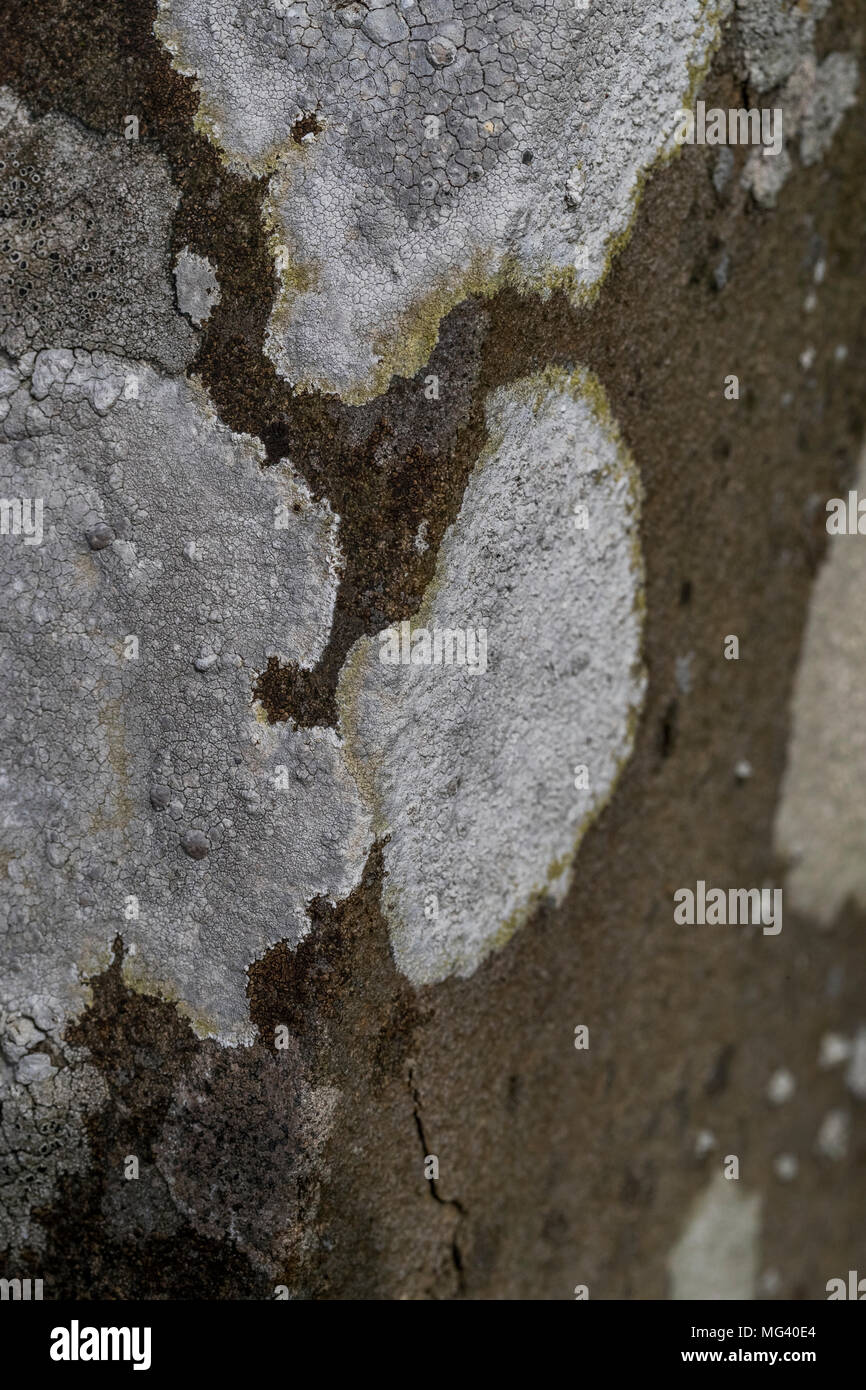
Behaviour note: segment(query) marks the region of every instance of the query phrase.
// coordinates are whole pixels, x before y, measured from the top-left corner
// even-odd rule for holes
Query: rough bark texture
[[[323,61],[306,76],[308,106],[276,82],[274,130],[245,128],[268,104],[233,94],[196,5],[12,4],[3,54],[4,496],[45,496],[45,542],[3,535],[10,683],[4,844],[9,920],[4,951],[3,1242],[7,1277],[44,1277],[47,1298],[825,1298],[826,1281],[861,1265],[866,1207],[866,892],[858,776],[866,759],[839,688],[858,710],[864,670],[856,631],[860,536],[828,540],[826,502],[856,486],[865,422],[866,124],[861,90],[866,13],[858,2],[668,9],[648,52],[668,53],[671,108],[782,108],[790,169],[769,189],[760,150],[651,141],[648,111],[625,78],[644,71],[623,35],[638,27],[622,0],[587,9],[499,6],[501,48],[516,22],[542,31],[503,68],[511,222],[489,212],[489,248],[467,213],[471,265],[442,262],[419,289],[423,256],[437,226],[408,195],[451,165],[400,150],[399,122],[420,122],[472,7],[422,5],[417,114],[381,106],[381,127],[350,115],[366,76]],[[354,273],[336,241],[332,265],[306,222],[343,159],[347,184],[389,199],[417,233],[405,305],[370,279],[363,314],[338,336]],[[492,614],[482,675],[429,670],[430,696],[383,679],[377,633],[421,613],[482,624]],[[784,926],[681,926],[674,893],[708,886],[784,888]],[[329,53],[334,33],[404,43],[412,8],[310,7]],[[558,171],[557,208],[578,205],[571,248],[589,245],[588,271],[564,261],[568,230],[518,225],[555,175],[522,188],[517,165]],[[610,61],[568,84],[545,67],[550,32],[613,34]],[[620,516],[591,565],[567,552],[558,529],[576,499]],[[542,426],[555,408],[594,465],[575,493]],[[228,37],[266,91],[274,22]],[[576,762],[596,787],[560,851]],[[441,935],[420,906],[452,864]],[[622,111],[635,113],[649,152],[622,154]],[[272,5],[289,52],[305,6]],[[563,133],[546,129],[533,93],[560,104]],[[393,142],[397,165],[377,169],[363,150]],[[607,189],[610,170],[629,170],[633,199]],[[138,634],[141,652],[128,661],[123,642]]]

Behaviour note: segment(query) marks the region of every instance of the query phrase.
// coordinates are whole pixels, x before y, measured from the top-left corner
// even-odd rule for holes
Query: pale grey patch
[[[694,658],[694,652],[690,652],[675,658],[675,679],[680,694],[687,695],[692,691],[694,679],[692,669]]]
[[[429,543],[427,538],[428,524],[427,519],[421,521],[413,541],[413,546],[417,554],[421,555],[425,553],[429,547]]]
[[[189,318],[196,327],[200,327],[209,318],[213,308],[220,302],[221,296],[214,265],[206,258],[194,253],[186,245],[178,256],[174,272],[177,300],[180,311]]]
[[[804,53],[813,49],[817,22],[830,10],[830,0],[807,0],[806,5],[781,3],[777,0],[736,0],[736,11],[739,24],[747,73],[750,82],[760,91],[768,91],[778,86],[790,76],[798,65]]]
[[[782,1286],[782,1280],[778,1270],[771,1267],[764,1271],[761,1276],[759,1282],[759,1289],[761,1293],[771,1298],[776,1296],[779,1292]]]
[[[714,1301],[749,1300],[754,1299],[758,1269],[761,1210],[761,1197],[757,1194],[746,1195],[739,1180],[728,1179],[718,1172],[693,1204],[685,1228],[669,1255],[670,1299],[678,1301],[699,1300]]]
[[[856,102],[859,77],[857,61],[853,54],[832,53],[819,64],[813,51],[814,25],[810,23],[815,7],[804,17],[795,5],[788,12],[778,11],[778,19],[788,25],[792,43],[784,47],[784,57],[777,55],[770,61],[770,48],[763,55],[772,74],[780,72],[785,80],[779,98],[773,98],[773,104],[781,109],[784,146],[778,155],[766,157],[760,148],[751,151],[744,166],[741,181],[761,207],[775,207],[780,191],[794,169],[793,150],[798,147],[800,162],[808,168],[826,155],[845,114]],[[759,65],[754,81],[761,93],[778,84],[760,77],[763,70]],[[796,51],[792,46],[796,34],[802,46]]]
[[[46,352],[6,370],[19,376],[0,435],[2,495],[44,499],[44,536],[41,546],[4,536],[0,551],[8,600],[2,621],[5,686],[2,777],[6,808],[0,844],[6,869],[5,926],[0,952],[6,1006],[59,1037],[65,1017],[84,1003],[86,975],[106,965],[116,932],[125,939],[127,980],[175,999],[199,1031],[229,1042],[249,1040],[246,966],[280,938],[295,943],[309,928],[305,905],[316,895],[343,897],[359,879],[369,844],[367,819],[333,731],[266,725],[251,704],[251,682],[272,655],[310,670],[328,640],[338,579],[337,520],[326,502],[315,502],[287,463],[264,470],[262,445],[221,425],[198,383],[160,376],[145,364],[79,352]]]
[[[823,1069],[831,1068],[849,1060],[852,1055],[852,1045],[842,1034],[828,1033],[822,1037],[819,1050],[818,1065]],[[864,1049],[864,1061],[866,1061],[866,1049]]]
[[[835,1162],[841,1162],[848,1156],[851,1122],[850,1114],[844,1109],[835,1109],[828,1112],[822,1121],[816,1139],[816,1150],[820,1156]]]
[[[866,1100],[866,1027],[860,1025],[855,1036],[848,1068],[846,1074],[846,1085],[851,1092],[861,1100]]]
[[[717,193],[721,195],[729,182],[734,166],[734,157],[733,150],[727,146],[723,146],[718,153],[713,172],[713,183]]]
[[[763,158],[760,150],[752,150],[746,160],[741,177],[742,186],[750,192],[758,205],[766,209],[775,207],[780,193],[792,171],[794,166],[788,152],[783,148],[778,155],[770,158]]]
[[[799,1172],[799,1160],[795,1154],[787,1153],[781,1153],[773,1159],[773,1170],[778,1179],[783,1182],[790,1182],[795,1180]]]
[[[629,754],[646,681],[640,664],[643,571],[638,539],[639,481],[607,411],[601,386],[586,373],[549,372],[495,392],[486,407],[490,442],[469,480],[458,517],[441,542],[435,574],[412,628],[443,629],[487,628],[488,670],[471,673],[466,666],[382,665],[379,638],[360,639],[342,672],[339,696],[347,757],[371,804],[377,834],[387,835],[384,901],[397,966],[417,984],[470,973],[527,918],[540,897],[561,900],[571,880],[571,860],[583,833],[605,804]],[[577,764],[588,767],[589,787],[575,787]]]
[[[705,1158],[710,1152],[717,1147],[717,1139],[714,1133],[708,1130],[700,1130],[695,1138],[694,1149],[695,1156],[701,1159]]]
[[[40,1052],[27,1054],[19,1063],[15,1072],[15,1079],[18,1084],[27,1086],[47,1079],[56,1074],[56,1068],[52,1065],[50,1057],[45,1053]]]
[[[859,80],[857,59],[851,54],[832,53],[816,68],[813,85],[810,71],[803,74],[803,82],[808,94],[804,98],[804,107],[800,123],[800,156],[804,165],[809,166],[819,161],[826,154],[847,110],[856,104]]]
[[[866,908],[866,803],[861,792],[866,778],[866,611],[861,599],[866,586],[866,538],[845,535],[829,537],[825,561],[814,585],[792,700],[788,758],[776,815],[774,836],[777,850],[790,861],[785,887],[795,909],[829,927],[849,896]],[[866,455],[864,451],[855,485],[861,496],[866,495]]]
[[[699,0],[663,0],[651,7],[594,3],[582,11],[570,0],[507,0],[491,9],[485,0],[434,0],[399,10],[391,5],[334,7],[330,0],[242,0],[229,12],[216,0],[161,0],[155,30],[181,72],[194,76],[201,97],[197,123],[223,151],[230,165],[247,173],[272,173],[266,212],[282,280],[265,347],[281,374],[296,386],[333,391],[358,402],[384,390],[393,372],[409,376],[429,357],[442,314],[472,290],[509,278],[544,291],[555,281],[580,294],[601,281],[613,240],[628,227],[644,172],[669,145],[678,110],[689,96],[694,72],[707,58],[731,3],[710,6]],[[292,134],[300,118],[315,115],[320,131],[299,141]]]
[[[782,1105],[792,1098],[796,1090],[796,1080],[792,1073],[786,1068],[781,1068],[774,1072],[768,1083],[767,1090],[767,1097],[772,1105]]]
[[[172,219],[179,200],[166,161],[155,151],[121,137],[101,136],[62,116],[50,113],[35,120],[7,88],[0,88],[0,197],[6,207],[2,233],[7,246],[0,281],[0,346],[15,357],[44,348],[82,348],[150,359],[171,371],[181,371],[194,357],[198,338],[190,325],[176,310],[169,271],[169,246]]]

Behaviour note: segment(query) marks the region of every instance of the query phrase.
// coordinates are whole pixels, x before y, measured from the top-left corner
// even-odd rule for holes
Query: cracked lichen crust
[[[340,393],[347,400],[362,401],[385,389],[392,374],[411,375],[428,359],[443,315],[465,295],[507,282],[543,290],[560,283],[579,296],[600,283],[615,243],[627,231],[643,174],[667,146],[678,108],[687,101],[715,40],[728,0],[663,0],[652,6],[595,1],[581,10],[570,0],[511,0],[490,6],[483,0],[430,0],[336,4],[323,0],[243,0],[228,8],[218,0],[162,0],[155,28],[182,73],[194,76],[201,96],[197,120],[234,168],[272,175],[265,212],[281,281],[265,347],[281,374],[295,385]]]
[[[7,811],[1,837],[6,879],[2,960],[6,1007],[31,1014],[35,998],[62,1017],[82,1002],[82,977],[106,963],[115,933],[127,943],[124,973],[132,983],[175,999],[197,1028],[231,1043],[251,1036],[245,992],[247,964],[277,940],[296,941],[307,929],[306,904],[317,895],[343,897],[358,880],[367,851],[366,818],[333,731],[266,725],[250,702],[250,679],[272,655],[311,668],[328,640],[338,578],[337,519],[326,502],[316,502],[286,461],[264,471],[262,445],[221,425],[198,383],[161,376],[145,364],[83,352],[47,351],[7,366],[0,376],[0,487],[5,498],[43,499],[42,543],[11,534],[3,537],[5,685],[3,776]]]
[[[643,611],[643,572],[639,540],[639,481],[596,379],[587,373],[550,371],[496,391],[487,404],[489,444],[470,478],[458,517],[443,539],[432,583],[410,629],[487,629],[487,671],[459,665],[386,664],[382,638],[360,638],[340,676],[339,700],[347,757],[369,801],[377,834],[386,836],[384,901],[397,966],[418,985],[470,973],[527,918],[542,897],[560,901],[570,883],[572,858],[581,837],[607,800],[630,750],[646,683],[640,658]]]
[[[101,136],[54,112],[35,120],[5,87],[0,90],[0,347],[15,356],[52,347],[104,350],[153,361],[169,371],[181,371],[193,358],[199,337],[176,309],[170,274],[169,244],[172,220],[179,200],[166,161],[152,150],[122,136]]]

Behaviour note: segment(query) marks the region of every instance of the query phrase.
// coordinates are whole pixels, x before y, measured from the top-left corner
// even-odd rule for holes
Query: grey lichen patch
[[[50,1201],[59,1178],[86,1170],[90,1157],[85,1120],[105,1102],[105,1082],[96,1068],[87,1062],[81,1050],[63,1045],[56,1036],[57,1015],[38,998],[32,1006],[43,1028],[38,1028],[30,1016],[3,1012],[0,1024],[0,1248],[14,1254],[25,1248],[40,1252],[45,1242],[45,1230],[31,1219],[31,1212]],[[50,1053],[42,1050],[49,1036],[53,1036]]]
[[[467,664],[423,664],[424,635],[411,639],[412,664],[387,664],[385,638],[362,638],[353,648],[342,674],[338,697],[348,760],[370,804],[376,834],[386,836],[384,901],[397,966],[418,985],[472,972],[493,948],[504,943],[545,895],[560,901],[569,885],[574,849],[608,798],[631,748],[645,684],[640,658],[643,611],[643,570],[639,540],[639,479],[607,408],[603,388],[589,373],[550,371],[494,392],[486,407],[490,442],[469,480],[459,515],[440,545],[434,577],[409,631],[460,631],[466,642]],[[486,639],[486,670],[481,659],[481,629]]]
[[[761,1199],[759,1194],[742,1192],[740,1180],[728,1179],[720,1171],[694,1203],[684,1230],[669,1256],[670,1296],[673,1300],[729,1301],[755,1298],[760,1250]]]
[[[817,162],[825,156],[846,112],[856,104],[859,82],[859,70],[856,58],[850,53],[832,53],[818,67],[808,59],[791,80],[791,85],[799,78],[801,95],[796,125],[800,138],[800,157],[804,165],[809,166]]]
[[[178,307],[196,327],[200,327],[209,318],[213,308],[219,303],[221,297],[215,268],[208,259],[192,252],[187,245],[180,253],[175,264],[174,274]]]
[[[793,151],[798,150],[800,162],[807,167],[816,163],[825,156],[846,112],[856,103],[859,78],[857,61],[853,54],[833,53],[819,65],[811,54],[803,58],[785,84],[779,98],[786,145],[776,157],[765,158],[760,150],[751,151],[741,177],[743,185],[751,191],[756,201],[763,207],[775,206],[778,195],[794,168]]]
[[[866,804],[862,795],[866,771],[866,686],[862,653],[866,650],[866,613],[861,599],[866,581],[866,538],[855,534],[830,537],[827,557],[815,583],[792,702],[792,727],[787,764],[775,826],[776,847],[791,863],[785,886],[794,907],[828,927],[850,896],[866,909],[866,861],[862,850],[866,836]],[[864,452],[857,481],[860,496],[866,495],[866,456]]]
[[[429,357],[442,316],[466,295],[510,283],[544,292],[562,284],[578,298],[597,286],[629,225],[645,172],[668,146],[678,110],[690,97],[731,5],[700,0],[663,0],[654,7],[617,8],[596,3],[581,11],[569,0],[505,0],[491,9],[483,0],[441,0],[334,7],[328,0],[245,0],[230,13],[202,0],[162,0],[155,29],[181,72],[194,76],[201,96],[198,121],[233,168],[272,175],[265,213],[282,282],[265,348],[282,375],[297,386],[331,391],[357,403],[382,391],[393,374],[410,375]]]
[[[778,86],[790,76],[806,53],[814,50],[817,23],[830,9],[831,0],[803,0],[791,5],[774,0],[736,0],[736,9],[748,79],[758,91],[768,91]]]
[[[2,833],[6,881],[2,962],[6,1005],[17,1013],[31,1013],[33,997],[44,997],[61,1022],[84,1001],[82,976],[105,965],[115,933],[127,944],[124,971],[130,982],[175,1000],[198,1028],[228,1042],[247,1040],[246,966],[276,940],[296,941],[307,929],[306,903],[316,895],[342,897],[358,880],[367,850],[366,817],[333,731],[266,725],[250,704],[250,680],[272,655],[310,669],[328,641],[338,579],[337,519],[326,502],[316,502],[286,461],[265,471],[260,442],[225,429],[198,383],[161,376],[145,364],[85,352],[51,351],[5,367],[0,477],[3,497],[30,499],[41,505],[41,544],[13,534],[4,537],[5,763],[6,816]]]
[[[782,6],[774,0],[736,0],[742,44],[743,74],[758,94],[774,93],[772,106],[780,112],[784,143],[780,154],[767,158],[761,149],[751,151],[742,172],[742,182],[762,208],[774,207],[780,192],[795,167],[795,150],[804,166],[815,164],[826,155],[846,111],[856,103],[858,80],[858,61],[853,53],[832,53],[819,63],[815,53],[816,24],[830,9],[830,0],[806,0],[801,4]]]
[[[56,113],[33,119],[6,87],[0,90],[0,206],[2,210],[0,293],[0,346],[14,356],[53,347],[103,350],[154,361],[170,371],[181,371],[196,353],[197,335],[175,307],[169,270],[170,225],[179,200],[165,160],[152,150],[122,137],[101,136]]]

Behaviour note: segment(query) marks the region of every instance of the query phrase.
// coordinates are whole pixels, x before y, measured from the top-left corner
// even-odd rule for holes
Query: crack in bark
[[[432,1154],[428,1146],[421,1117],[422,1103],[418,1089],[414,1083],[413,1069],[410,1065],[408,1069],[408,1086],[413,1102],[413,1115],[424,1159]],[[463,1258],[458,1239],[459,1225],[458,1221],[451,1243],[450,1252],[457,1278],[458,1296],[463,1296],[466,1291],[466,1276]],[[424,1177],[428,1183],[432,1199],[440,1205],[454,1207],[461,1221],[466,1218],[467,1212],[458,1198],[447,1199],[441,1196],[437,1189],[437,1179]]]

